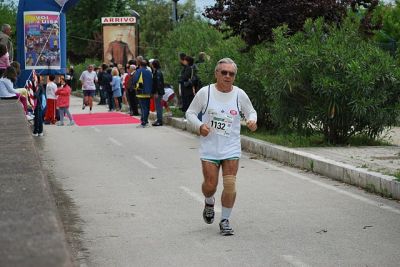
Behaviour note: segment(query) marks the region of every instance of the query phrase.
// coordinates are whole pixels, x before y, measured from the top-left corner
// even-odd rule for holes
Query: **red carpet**
[[[77,114],[73,115],[73,118],[77,126],[82,126],[106,125],[125,124],[139,124],[140,120],[126,114],[115,112],[109,112],[107,113],[103,113],[81,114]]]

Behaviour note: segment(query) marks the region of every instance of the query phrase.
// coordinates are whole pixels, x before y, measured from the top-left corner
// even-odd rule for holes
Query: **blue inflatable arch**
[[[62,75],[66,73],[67,58],[66,55],[66,12],[80,0],[20,0],[18,5],[17,22],[17,60],[21,65],[21,75],[18,80],[18,87],[23,87],[27,79],[29,79],[33,69],[41,75],[50,75],[48,74]]]

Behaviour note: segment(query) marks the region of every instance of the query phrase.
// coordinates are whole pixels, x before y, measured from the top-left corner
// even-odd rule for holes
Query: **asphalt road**
[[[238,196],[230,222],[237,234],[229,237],[219,236],[218,221],[220,214],[220,201],[217,202],[216,222],[212,225],[205,224],[202,219],[203,199],[200,188],[202,180],[198,150],[198,138],[191,134],[166,126],[140,129],[133,125],[113,125],[115,126],[73,127],[45,126],[45,136],[36,140],[42,148],[41,154],[43,163],[54,183],[60,187],[56,194],[63,194],[72,201],[74,221],[66,219],[67,234],[74,235],[72,246],[80,266],[325,266],[399,266],[400,258],[400,203],[372,195],[353,187],[329,179],[288,167],[276,162],[259,159],[253,155],[244,154],[240,162],[237,185]],[[73,98],[73,113],[81,112],[78,107],[81,101]],[[105,111],[105,107],[96,107],[95,111]]]

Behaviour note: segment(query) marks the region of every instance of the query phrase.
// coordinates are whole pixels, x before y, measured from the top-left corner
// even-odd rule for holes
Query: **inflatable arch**
[[[66,73],[67,58],[66,55],[66,12],[80,0],[42,0],[38,1],[28,0],[20,0],[18,5],[17,22],[17,60],[21,65],[21,75],[18,81],[18,87],[23,87],[34,69],[39,75],[50,75],[48,74],[62,75]]]

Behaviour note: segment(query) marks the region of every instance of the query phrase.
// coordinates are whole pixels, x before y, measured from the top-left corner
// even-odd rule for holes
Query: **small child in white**
[[[165,106],[166,114],[164,115],[168,116],[172,116],[172,113],[169,106],[169,102],[173,101],[175,97],[175,94],[173,89],[171,85],[167,84],[165,84],[165,89],[164,87],[165,93],[162,98],[162,102],[161,103],[164,108]]]

